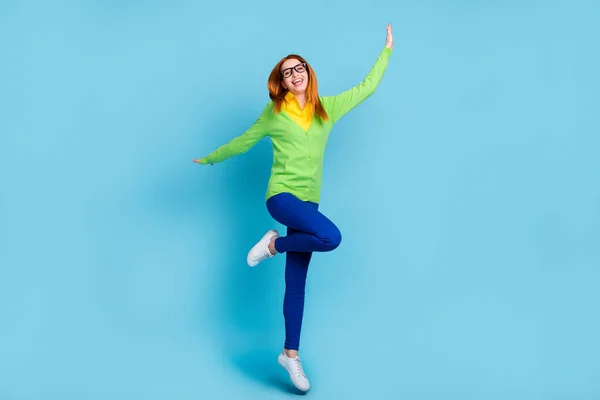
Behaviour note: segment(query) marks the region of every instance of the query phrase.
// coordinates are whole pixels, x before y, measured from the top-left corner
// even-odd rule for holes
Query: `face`
[[[306,90],[308,83],[308,74],[307,67],[300,61],[296,59],[289,59],[284,61],[280,69],[282,76],[282,86],[293,94],[303,94]]]

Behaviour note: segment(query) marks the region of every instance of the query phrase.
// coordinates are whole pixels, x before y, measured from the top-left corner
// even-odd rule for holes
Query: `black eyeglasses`
[[[292,67],[282,70],[281,73],[282,77],[287,78],[289,78],[292,74],[292,70],[294,70],[299,73],[301,73],[305,72],[307,67],[305,63],[301,63]]]

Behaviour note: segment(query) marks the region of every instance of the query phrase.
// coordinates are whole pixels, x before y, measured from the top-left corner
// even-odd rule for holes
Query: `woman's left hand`
[[[202,164],[202,159],[193,159],[192,161],[196,163]],[[210,163],[211,166],[215,164],[211,163]]]
[[[387,28],[387,33],[385,46],[391,49],[393,49],[393,40],[392,29],[391,24],[388,24],[386,30]]]

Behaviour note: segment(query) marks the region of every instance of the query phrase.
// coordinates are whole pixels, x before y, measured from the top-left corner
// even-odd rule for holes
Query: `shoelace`
[[[261,261],[265,260],[268,256],[267,254],[263,254],[259,256],[259,258],[258,256],[256,260],[260,262]]]
[[[258,257],[256,257],[257,262],[258,261],[262,261],[270,257],[271,255],[267,247]]]
[[[294,360],[296,367],[296,371],[298,376],[302,375],[303,376],[306,378],[306,376],[303,370],[300,359],[297,356]]]

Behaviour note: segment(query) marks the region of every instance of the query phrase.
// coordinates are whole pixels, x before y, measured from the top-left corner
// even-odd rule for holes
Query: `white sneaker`
[[[249,266],[253,267],[265,259],[275,256],[269,252],[268,246],[270,242],[273,237],[279,237],[278,231],[273,230],[269,230],[262,238],[250,251],[247,256],[247,262]]]
[[[300,390],[305,392],[310,389],[310,384],[307,377],[304,372],[302,366],[301,362],[299,357],[290,358],[282,351],[279,356],[278,359],[279,364],[288,371],[291,380],[295,387]]]

